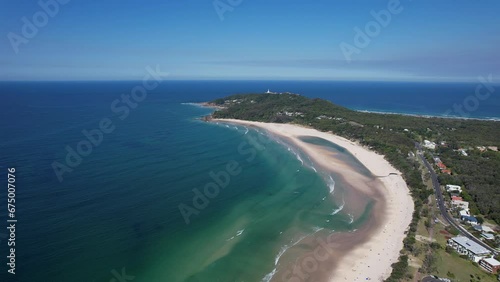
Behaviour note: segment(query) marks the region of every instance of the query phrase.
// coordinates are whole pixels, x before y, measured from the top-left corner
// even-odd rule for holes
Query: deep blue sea
[[[424,115],[461,115],[448,112],[455,104],[464,105],[468,117],[491,119],[500,119],[500,97],[498,87],[487,98],[474,100],[477,83],[405,83],[278,81],[164,81],[156,89],[149,91],[142,101],[128,104],[122,100],[139,82],[122,82],[0,82],[0,230],[0,281],[41,281],[45,282],[88,281],[268,281],[285,251],[306,236],[317,232],[354,230],[363,217],[357,222],[348,214],[340,212],[339,201],[329,201],[327,195],[342,196],[342,181],[328,182],[329,176],[316,173],[306,157],[283,142],[254,129],[202,122],[197,118],[210,113],[210,109],[193,106],[189,102],[201,102],[237,93],[274,91],[299,93],[306,96],[323,98],[351,109]],[[16,168],[16,275],[7,274],[8,237],[7,228],[7,168]],[[210,197],[196,194],[208,190]]]

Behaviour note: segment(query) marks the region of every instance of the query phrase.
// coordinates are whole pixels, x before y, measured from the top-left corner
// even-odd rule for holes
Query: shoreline
[[[440,119],[463,120],[468,121],[470,120],[475,121],[496,122],[500,122],[500,117],[469,117],[463,116],[443,115],[423,114],[415,113],[395,112],[379,110],[372,110],[349,108],[345,107],[348,109],[357,112],[364,113],[368,113],[382,115],[397,115],[422,118],[430,119],[435,118]],[[206,108],[218,110],[225,109],[226,107],[218,105],[208,102],[190,102],[186,103],[180,103],[182,104],[191,105]]]
[[[357,112],[366,113],[370,113],[384,115],[398,115],[414,117],[427,118],[429,119],[434,118],[446,119],[465,120],[485,121],[494,122],[499,122],[500,118],[498,117],[469,117],[445,115],[420,114],[414,113],[393,112],[389,112],[373,110],[369,110],[353,109],[349,108],[349,109]]]
[[[398,261],[400,251],[403,247],[403,241],[412,218],[414,208],[413,201],[408,188],[400,173],[382,156],[362,146],[344,138],[336,135],[297,125],[256,122],[231,119],[215,119],[212,121],[237,124],[260,128],[270,133],[289,140],[307,154],[312,160],[323,168],[340,174],[349,185],[353,197],[364,195],[375,200],[376,203],[369,222],[354,234],[342,233],[335,233],[335,239],[342,243],[342,247],[337,250],[343,253],[335,257],[335,261],[329,261],[329,266],[321,276],[315,278],[321,281],[364,281],[368,278],[374,281],[379,281],[388,277],[392,270],[391,265]],[[298,138],[306,136],[318,137],[343,147],[365,166],[377,179],[376,183],[371,179],[342,164],[333,154],[321,146],[307,143]]]

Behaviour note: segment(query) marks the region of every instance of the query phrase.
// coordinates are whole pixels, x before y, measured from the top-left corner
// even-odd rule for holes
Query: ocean
[[[296,148],[262,132],[246,127],[202,122],[199,118],[212,111],[192,104],[238,93],[273,91],[290,92],[327,99],[346,107],[359,110],[426,115],[448,115],[454,104],[466,103],[474,96],[477,84],[270,81],[165,81],[146,94],[140,102],[128,104],[121,99],[141,82],[0,82],[0,171],[0,180],[3,187],[0,192],[0,255],[0,281],[149,281],[268,281],[287,250],[296,245],[306,236],[320,232],[327,233],[353,230],[363,224],[364,216],[354,222],[350,215],[342,212],[342,181],[335,176],[318,171],[307,157]],[[7,168],[16,168],[16,230],[15,275],[7,273],[8,236],[7,231]],[[500,97],[494,93],[467,113],[469,118],[500,119]],[[362,166],[340,148],[334,148],[361,171]]]

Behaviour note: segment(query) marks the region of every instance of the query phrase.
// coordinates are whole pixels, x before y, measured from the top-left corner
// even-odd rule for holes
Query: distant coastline
[[[490,121],[496,121],[494,122],[500,121],[500,117],[465,117],[459,116],[441,115],[419,114],[413,113],[393,112],[389,112],[373,110],[351,109],[351,110],[364,113],[369,113],[385,115],[399,115],[416,117],[425,118],[434,118],[455,119],[469,120]]]
[[[223,109],[226,107],[219,106],[213,103],[205,102],[185,102],[180,104],[187,105],[188,105],[200,107],[213,109],[220,110],[218,109]]]
[[[425,114],[411,113],[400,112],[377,110],[373,110],[359,109],[348,107],[347,108],[351,110],[362,113],[368,113],[384,115],[398,115],[414,117],[423,118],[441,118],[445,119],[466,120],[489,121],[500,122],[500,117],[466,117],[462,116],[442,115]],[[182,103],[182,104],[198,106],[218,110],[225,109],[226,107],[218,105],[214,103],[210,102],[194,102],[190,103]],[[283,94],[292,94],[287,92]],[[299,94],[293,94],[295,95],[301,95]]]

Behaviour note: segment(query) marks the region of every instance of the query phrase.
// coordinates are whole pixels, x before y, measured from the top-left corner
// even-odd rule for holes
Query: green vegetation
[[[451,145],[447,147],[440,147],[436,150],[439,155],[441,160],[454,172],[453,175],[441,175],[439,179],[441,183],[451,183],[465,186],[464,196],[464,200],[469,201],[473,201],[481,204],[474,204],[470,207],[471,213],[476,214],[480,213],[500,224],[500,190],[497,188],[500,187],[500,153],[489,150],[482,152],[476,146],[482,146],[486,141],[479,143],[463,143],[462,147],[467,148],[471,148],[467,152],[467,156],[460,155],[452,149]],[[492,122],[496,128],[500,127],[498,123]],[[500,136],[497,136],[497,142],[500,142]]]
[[[445,141],[449,144],[447,149],[439,149],[437,153],[454,173],[441,178],[442,184],[457,184],[464,185],[471,200],[481,201],[478,209],[488,218],[500,223],[500,176],[500,153],[488,151],[480,154],[471,153],[471,158],[463,157],[453,149],[481,146],[500,146],[500,127],[497,122],[487,121],[416,117],[400,115],[367,113],[350,110],[321,99],[313,99],[293,94],[247,94],[245,95],[235,95],[213,101],[216,105],[225,107],[213,114],[213,118],[230,118],[255,121],[298,124],[311,127],[325,132],[331,131],[338,135],[358,142],[384,155],[387,160],[401,172],[411,191],[415,204],[415,210],[399,261],[393,265],[393,271],[387,281],[399,281],[403,279],[411,279],[412,275],[409,271],[408,255],[417,255],[422,252],[415,237],[421,213],[423,217],[428,217],[428,210],[421,211],[422,207],[427,204],[429,195],[433,194],[433,189],[427,187],[422,178],[421,165],[414,156],[416,141],[420,142],[424,139],[439,141]],[[450,256],[442,246],[435,243],[428,246],[435,251],[424,255],[423,268],[430,271],[435,269],[442,256]],[[431,218],[426,218],[425,228],[432,227]],[[482,201],[487,201],[486,207],[482,209]],[[433,163],[431,155],[426,153],[427,158]],[[458,233],[457,229],[449,231],[453,234]],[[437,256],[432,253],[441,254]]]
[[[432,191],[423,184],[417,162],[407,157],[408,153],[415,151],[414,142],[426,139],[447,142],[447,147],[438,147],[437,151],[443,162],[453,171],[452,175],[442,174],[439,179],[442,184],[455,184],[464,185],[471,200],[482,203],[478,205],[472,204],[472,210],[478,212],[500,224],[500,153],[489,150],[482,152],[475,147],[482,146],[500,146],[500,127],[498,122],[491,121],[433,118],[388,114],[379,114],[354,111],[321,99],[313,99],[293,94],[241,94],[218,99],[211,103],[227,107],[214,113],[214,118],[231,118],[265,122],[294,123],[309,126],[322,131],[331,131],[338,135],[357,141],[384,155],[388,161],[401,171],[415,198],[415,203],[418,208]],[[463,156],[454,150],[459,148],[475,148],[468,151],[469,156]]]
[[[447,276],[453,280],[451,281],[475,281],[492,282],[496,281],[496,277],[482,270],[477,266],[472,264],[470,260],[461,258],[456,252],[447,253],[442,250],[438,250],[435,254],[435,262],[436,274],[442,277]]]
[[[392,271],[390,277],[385,281],[391,282],[395,281],[393,282],[399,281],[404,278],[405,278],[407,272],[408,266],[408,256],[406,255],[402,255],[404,256],[401,256],[398,262],[393,264],[392,265]]]

